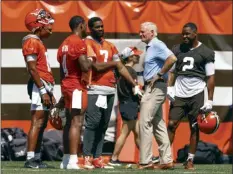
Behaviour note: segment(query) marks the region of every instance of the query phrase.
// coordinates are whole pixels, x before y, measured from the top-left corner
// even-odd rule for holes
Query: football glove
[[[212,109],[213,105],[213,101],[211,100],[207,100],[204,105],[200,108],[201,111],[206,112],[210,112]]]
[[[175,92],[174,87],[170,86],[168,87],[167,88],[167,96],[170,101],[173,102],[175,101]]]

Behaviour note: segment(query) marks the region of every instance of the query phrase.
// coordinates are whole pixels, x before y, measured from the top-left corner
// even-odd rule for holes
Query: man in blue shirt
[[[140,34],[141,40],[147,44],[145,57],[144,64],[144,73],[143,75],[145,83],[145,92],[141,100],[140,117],[140,150],[140,164],[139,169],[151,168],[158,169],[169,169],[174,168],[173,159],[172,159],[170,143],[167,132],[166,124],[163,118],[162,113],[162,105],[166,99],[167,87],[166,82],[168,77],[167,73],[171,68],[177,59],[175,56],[167,47],[162,41],[157,38],[157,28],[155,24],[151,22],[146,22],[141,24],[140,30]],[[160,165],[154,166],[152,162],[152,135],[153,133],[158,145],[160,160]]]

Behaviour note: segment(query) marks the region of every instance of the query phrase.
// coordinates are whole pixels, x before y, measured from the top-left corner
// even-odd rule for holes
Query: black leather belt
[[[148,80],[147,82],[146,80],[144,84],[146,85],[149,85],[151,81],[152,80]],[[165,82],[165,80],[163,79],[159,79],[155,82]]]

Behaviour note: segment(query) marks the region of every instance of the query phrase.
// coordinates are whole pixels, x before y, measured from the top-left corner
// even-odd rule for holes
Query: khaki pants
[[[171,150],[170,143],[168,136],[166,124],[163,118],[162,113],[162,105],[164,102],[166,98],[166,89],[167,91],[166,83],[162,82],[157,82],[152,92],[150,86],[146,86],[145,94],[143,96],[141,100],[140,115],[140,123],[139,121],[140,127],[140,164],[147,164],[152,161],[152,136],[153,134],[155,138],[158,145],[159,150],[160,162],[162,164],[166,164],[172,162]]]

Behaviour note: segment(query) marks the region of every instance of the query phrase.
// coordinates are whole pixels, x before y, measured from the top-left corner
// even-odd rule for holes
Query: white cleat
[[[76,163],[68,163],[66,169],[69,169],[80,170],[84,168],[78,167],[80,166]]]

